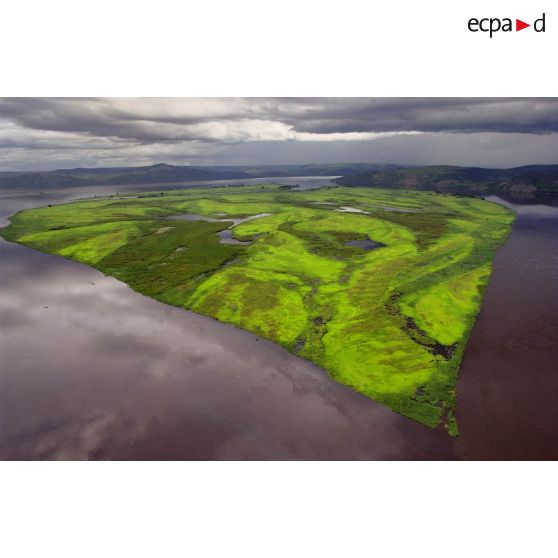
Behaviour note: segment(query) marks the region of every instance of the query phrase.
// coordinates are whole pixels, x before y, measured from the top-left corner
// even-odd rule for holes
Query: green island
[[[443,423],[451,435],[459,434],[454,414],[456,399],[455,388],[460,362],[490,276],[492,259],[510,231],[515,214],[501,205],[477,199],[415,191],[394,191],[372,188],[334,187],[299,191],[268,184],[264,185],[196,189],[95,199],[22,211],[11,218],[11,224],[0,232],[5,239],[85,263],[130,285],[134,290],[168,304],[182,307],[253,332],[322,367],[333,379],[431,428]]]

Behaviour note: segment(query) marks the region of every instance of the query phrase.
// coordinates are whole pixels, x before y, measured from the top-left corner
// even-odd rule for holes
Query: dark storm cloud
[[[33,99],[16,99],[0,100],[0,116],[28,129],[81,133],[103,137],[115,137],[142,142],[199,140],[204,141],[219,141],[251,139],[251,123],[258,122],[257,132],[266,137],[265,123],[270,127],[274,123],[294,132],[320,134],[367,132],[375,133],[416,131],[421,132],[460,132],[547,133],[558,132],[558,99],[474,98],[359,98],[207,99]]]
[[[295,160],[322,161],[321,153],[329,153],[326,160],[377,161],[406,162],[416,159],[416,153],[429,153],[438,145],[433,161],[453,162],[443,145],[465,145],[479,161],[492,154],[502,165],[504,145],[511,160],[526,152],[534,152],[529,146],[536,144],[543,154],[558,153],[558,99],[484,98],[53,98],[0,98],[0,170],[62,166],[104,166],[166,162],[188,164],[218,163],[224,161],[241,164],[247,159],[254,163],[280,159],[287,164]],[[485,153],[483,142],[489,135],[491,150]],[[459,153],[459,157],[467,159],[469,153]],[[258,161],[253,160],[252,153],[258,153]],[[535,142],[534,137],[548,138]]]
[[[558,131],[558,99],[484,98],[372,98],[368,99],[328,99],[300,100],[301,103],[308,104],[313,108],[304,114],[291,116],[287,110],[284,114],[285,121],[295,126],[297,130],[324,134],[350,132],[394,132],[398,131],[447,132],[553,133]]]

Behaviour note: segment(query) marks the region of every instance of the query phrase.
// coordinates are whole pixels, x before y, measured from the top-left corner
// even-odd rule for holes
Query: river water
[[[541,206],[513,206],[519,216],[508,242],[496,255],[494,274],[468,345],[459,381],[457,414],[462,434],[454,441],[441,428],[432,431],[330,380],[321,369],[252,334],[184,310],[167,306],[132,291],[124,284],[83,265],[0,240],[0,459],[459,459],[558,458],[558,209]],[[16,211],[89,194],[77,189],[39,196],[3,195],[0,199],[0,226]],[[314,179],[313,187],[325,179]]]

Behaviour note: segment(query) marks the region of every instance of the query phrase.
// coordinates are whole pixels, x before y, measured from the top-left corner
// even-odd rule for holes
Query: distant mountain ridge
[[[497,195],[510,201],[525,203],[542,203],[558,205],[558,165],[531,165],[507,169],[490,169],[477,167],[439,166],[397,168],[387,170],[377,169],[363,173],[356,173],[350,176],[344,176],[334,181],[340,185],[374,187],[414,190],[428,190],[443,193],[482,197],[488,195]]]
[[[59,169],[52,171],[0,172],[0,190],[15,189],[39,191],[66,187],[146,184],[151,185],[224,180],[235,180],[276,177],[337,176],[336,183],[347,186],[381,187],[391,189],[428,190],[442,193],[481,197],[494,194],[512,201],[532,203],[538,202],[558,205],[558,165],[531,165],[507,169],[497,169],[441,165],[410,167],[392,164],[342,163],[332,164],[278,165],[212,166],[178,166],[161,163],[156,165],[137,167],[88,168]]]
[[[81,186],[145,184],[159,184],[211,180],[248,179],[268,177],[311,176],[349,176],[357,173],[362,174],[372,171],[400,168],[395,165],[357,164],[341,164],[273,165],[219,166],[176,166],[162,163],[149,166],[137,167],[87,168],[61,169],[49,171],[10,172],[0,173],[0,189],[26,189],[37,190]]]

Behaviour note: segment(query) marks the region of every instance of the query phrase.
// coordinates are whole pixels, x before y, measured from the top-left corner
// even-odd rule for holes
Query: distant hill
[[[277,165],[217,166],[178,166],[163,164],[139,167],[87,168],[62,169],[51,171],[17,172],[0,172],[0,190],[15,189],[43,191],[66,187],[146,184],[150,185],[204,181],[249,179],[271,177],[340,176],[334,181],[341,185],[416,190],[428,190],[445,193],[479,197],[495,194],[511,201],[533,203],[538,202],[558,205],[558,165],[535,165],[506,169],[493,169],[474,167],[444,166],[405,167],[391,164],[340,163],[334,164]]]
[[[375,187],[412,190],[428,190],[437,192],[481,197],[488,195],[498,195],[510,201],[526,203],[543,203],[558,205],[558,165],[531,165],[508,169],[491,169],[472,167],[442,166],[430,166],[409,168],[377,169],[363,173],[347,175],[335,180],[339,185]]]
[[[177,166],[165,164],[140,167],[59,169],[54,171],[15,172],[0,173],[0,189],[46,190],[50,189],[80,186],[176,183],[208,180],[247,179],[268,177],[311,176],[349,176],[355,174],[364,174],[372,171],[396,169],[400,168],[395,165],[358,164],[292,165],[230,166]]]

